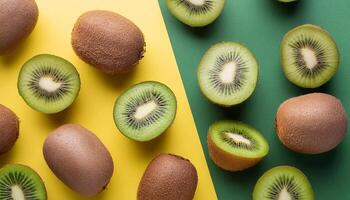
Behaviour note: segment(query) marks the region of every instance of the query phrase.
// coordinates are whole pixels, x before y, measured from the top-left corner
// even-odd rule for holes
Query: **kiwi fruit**
[[[287,79],[297,86],[304,88],[316,88],[326,83],[334,76],[337,71],[339,63],[339,54],[337,46],[331,35],[327,32],[319,27],[314,25],[306,24],[297,27],[288,32],[284,37],[281,44],[281,60],[283,71]]]
[[[147,81],[135,85],[131,87],[117,98],[114,108],[114,120],[117,127],[122,134],[131,139],[138,141],[149,141],[161,135],[173,122],[176,114],[177,104],[175,96],[171,89],[162,83],[153,81]]]
[[[81,194],[87,196],[93,196],[104,190],[109,182],[113,174],[114,166],[112,158],[108,150],[100,140],[93,133],[81,126],[76,124],[66,124],[59,127],[52,132],[50,134],[45,140],[43,150],[44,157],[49,167],[60,180],[72,189]]]
[[[202,27],[212,23],[215,19],[219,17],[219,16],[223,10],[225,4],[225,0],[165,0],[166,4],[170,13],[183,23],[192,27]]]
[[[242,122],[236,121],[226,120],[222,120],[216,122],[210,126],[208,131],[207,140],[209,155],[216,165],[225,170],[230,171],[241,171],[246,169],[255,165],[259,162],[267,155],[269,151],[269,147],[268,143],[261,133],[252,127]]]
[[[17,47],[19,43],[29,36],[33,30],[37,22],[38,16],[38,8],[36,2],[33,0],[1,0],[0,5],[0,25],[1,29],[0,34],[0,55],[5,54]]]
[[[80,16],[74,26],[72,33],[72,46],[77,55],[86,62],[108,74],[114,75],[115,74],[130,72],[143,56],[145,49],[145,43],[143,34],[139,28],[132,22],[128,19],[116,13],[100,10],[95,10],[87,12]]]
[[[198,177],[196,169],[190,161],[182,157],[176,155],[170,154],[160,154],[151,161],[148,166],[144,173],[142,178],[139,184],[137,195],[137,200],[192,200],[194,196],[196,189],[198,181]]]
[[[42,180],[38,174],[31,168],[24,165],[18,164],[8,164],[0,169],[0,199],[3,200],[47,200],[47,195],[45,186]]]
[[[0,154],[3,154],[11,150],[15,143],[19,135],[19,122],[18,118],[14,112],[8,108],[3,105],[0,104]]]
[[[18,89],[19,93],[28,105],[35,110],[45,113],[57,113],[65,109],[72,104],[78,95],[80,88],[80,79],[79,74],[73,65],[68,61],[62,58],[52,55],[42,54],[34,57],[27,61],[23,66],[20,72],[18,80]]]
[[[345,137],[348,125],[347,114],[340,100],[333,96],[322,93],[312,93],[288,99],[279,106],[276,116],[276,131],[280,140],[285,146],[294,151],[307,154],[317,154],[329,151],[337,146]]]
[[[211,101],[222,106],[228,107],[242,103],[251,96],[255,89],[257,83],[258,73],[258,65],[254,56],[249,49],[239,43],[231,42],[221,42],[211,47],[204,55],[200,62],[197,75],[198,77],[199,86],[203,94]]]
[[[262,175],[257,182],[254,189],[253,194],[253,200],[314,200],[314,193],[311,185],[309,181],[303,172],[296,168],[291,166],[278,166],[269,170]]]

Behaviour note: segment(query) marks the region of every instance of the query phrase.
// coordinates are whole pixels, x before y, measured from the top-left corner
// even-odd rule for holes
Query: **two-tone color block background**
[[[196,200],[249,200],[255,183],[263,172],[277,165],[292,165],[301,169],[309,178],[314,188],[317,200],[350,199],[349,187],[350,173],[350,144],[348,138],[336,149],[328,153],[316,156],[307,156],[293,153],[282,146],[275,135],[274,126],[275,113],[279,104],[287,98],[314,91],[326,92],[339,97],[350,114],[350,108],[348,87],[350,83],[350,73],[348,69],[350,59],[347,55],[350,50],[350,16],[348,0],[303,0],[293,6],[285,6],[273,0],[226,0],[225,10],[216,22],[204,28],[190,28],[182,24],[170,15],[163,0],[79,0],[71,1],[49,0],[36,0],[40,11],[38,24],[29,38],[11,55],[0,57],[0,102],[15,111],[21,120],[20,137],[12,151],[0,157],[0,164],[11,163],[20,163],[29,165],[39,173],[44,180],[51,200],[78,200],[82,199],[121,200],[135,199],[138,183],[149,161],[159,153],[175,153],[190,159],[198,170],[199,182],[195,197]],[[110,10],[121,14],[135,22],[144,33],[147,44],[145,57],[134,71],[127,76],[108,76],[82,62],[74,53],[70,44],[70,34],[75,21],[83,12],[94,9]],[[50,131],[65,123],[78,123],[94,132],[109,149],[115,162],[115,172],[107,189],[96,197],[85,198],[70,190],[51,173],[43,158],[42,151],[43,142]],[[260,66],[259,81],[254,95],[244,104],[231,108],[221,108],[208,102],[200,93],[196,75],[197,66],[202,55],[211,45],[221,41],[238,41],[248,46],[256,56]],[[319,25],[331,32],[341,50],[341,65],[337,74],[328,84],[316,90],[305,90],[295,87],[284,78],[279,64],[279,44],[285,32],[296,26],[305,23],[311,23]],[[115,99],[123,91],[133,84],[147,80],[156,80],[167,84],[174,92],[178,100],[178,110],[175,122],[167,132],[159,138],[149,143],[139,143],[131,141],[120,134],[113,123],[112,112]],[[47,115],[36,112],[29,108],[17,93],[17,78],[20,68],[24,62],[33,56],[42,53],[56,54],[72,62],[80,73],[82,84],[81,92],[76,101],[70,108],[59,114]],[[257,166],[243,172],[231,173],[218,169],[209,158],[206,143],[207,130],[210,124],[219,119],[234,119],[243,121],[252,125],[262,132],[269,142],[271,148],[270,153],[264,161]]]

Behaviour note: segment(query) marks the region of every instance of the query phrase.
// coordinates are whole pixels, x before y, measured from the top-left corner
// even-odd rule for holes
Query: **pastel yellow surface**
[[[76,0],[72,1],[50,0],[36,0],[40,11],[38,24],[29,38],[14,52],[8,56],[0,57],[0,103],[7,106],[16,112],[20,119],[20,136],[12,151],[0,157],[0,164],[13,163],[20,163],[28,165],[37,171],[44,180],[50,200],[90,199],[123,200],[136,199],[136,194],[139,181],[150,160],[159,153],[175,153],[190,159],[197,168],[199,176],[199,183],[196,193],[195,199],[206,200],[215,200],[216,196],[202,150],[194,123],[164,24],[157,1],[141,0]],[[92,9],[103,9],[115,11],[134,21],[141,29],[145,35],[147,45],[145,57],[138,66],[135,71],[126,76],[112,77],[103,74],[94,68],[87,65],[76,56],[70,45],[70,33],[77,18],[84,12]],[[50,131],[65,123],[78,123],[94,132],[109,149],[113,157],[115,165],[115,172],[110,183],[105,191],[93,198],[86,198],[72,191],[56,178],[47,166],[42,155],[43,142]],[[122,91],[134,84],[146,80],[156,80],[167,84],[176,94],[178,102],[178,110],[176,120],[169,130],[159,138],[149,143],[139,143],[131,141],[120,134],[114,124],[112,117],[112,111],[115,99]],[[18,94],[16,85],[19,71],[24,62],[34,56],[43,53],[54,54],[63,57],[72,62],[80,73],[82,84],[80,95],[70,108],[59,114],[51,115],[41,114],[29,108]]]

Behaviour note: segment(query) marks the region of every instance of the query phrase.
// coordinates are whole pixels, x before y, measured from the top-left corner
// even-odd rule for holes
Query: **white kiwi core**
[[[285,186],[280,192],[279,197],[278,195],[278,200],[292,200],[292,197],[288,191],[287,190]]]
[[[222,82],[223,83],[227,84],[232,83],[235,79],[237,67],[236,63],[232,62],[231,62],[224,64],[220,73],[219,72],[219,77]]]
[[[55,92],[57,90],[61,87],[62,83],[58,82],[56,82],[52,79],[54,78],[48,77],[42,77],[41,79],[40,77],[39,84],[40,88],[41,88],[46,91],[49,92]]]
[[[157,108],[157,104],[153,101],[148,101],[150,102],[145,103],[142,105],[138,106],[134,115],[135,119],[139,119],[138,120],[142,119],[147,116],[151,113]]]
[[[314,51],[308,48],[302,48],[301,51],[302,57],[303,55],[303,61],[304,59],[307,68],[309,69],[313,69],[318,63],[317,58]]]
[[[239,143],[244,144],[249,146],[251,145],[251,141],[243,136],[237,133],[229,132],[227,132],[225,133],[226,137],[231,139],[237,143]]]
[[[13,185],[12,187],[11,185],[11,196],[13,200],[25,200],[25,197],[21,187],[17,185]]]
[[[206,0],[188,0],[186,1],[192,4],[192,5],[199,6],[203,6],[206,2]]]

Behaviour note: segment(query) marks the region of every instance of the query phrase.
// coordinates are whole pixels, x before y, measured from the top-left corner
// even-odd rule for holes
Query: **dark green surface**
[[[350,94],[348,88],[350,84],[350,58],[349,54],[350,50],[350,0],[306,0],[294,5],[284,5],[273,0],[227,0],[224,12],[215,23],[205,28],[190,28],[182,24],[168,13],[164,1],[160,0],[160,4],[183,80],[203,146],[218,196],[220,200],[246,200],[251,199],[251,194],[256,181],[265,171],[276,165],[293,165],[302,170],[309,178],[315,191],[317,200],[350,200],[350,148],[349,135],[338,148],[328,153],[316,156],[310,156],[293,153],[281,145],[275,134],[274,127],[275,113],[279,104],[287,98],[314,91],[320,91],[332,94],[340,98],[345,105],[346,109],[350,113]],[[260,72],[258,85],[255,94],[244,104],[229,109],[221,108],[208,102],[199,91],[196,75],[197,66],[202,55],[212,44],[225,40],[240,41],[248,46],[255,54],[260,65]],[[279,59],[279,48],[280,42],[285,32],[294,27],[305,23],[311,23],[319,25],[328,30],[334,37],[340,49],[341,55],[341,66],[335,77],[327,84],[321,88],[314,90],[299,89],[286,80],[281,69]],[[234,119],[243,121],[254,126],[264,134],[270,143],[270,152],[266,159],[259,165],[245,172],[231,173],[220,170],[215,166],[208,156],[206,141],[206,132],[210,124],[219,119]]]

